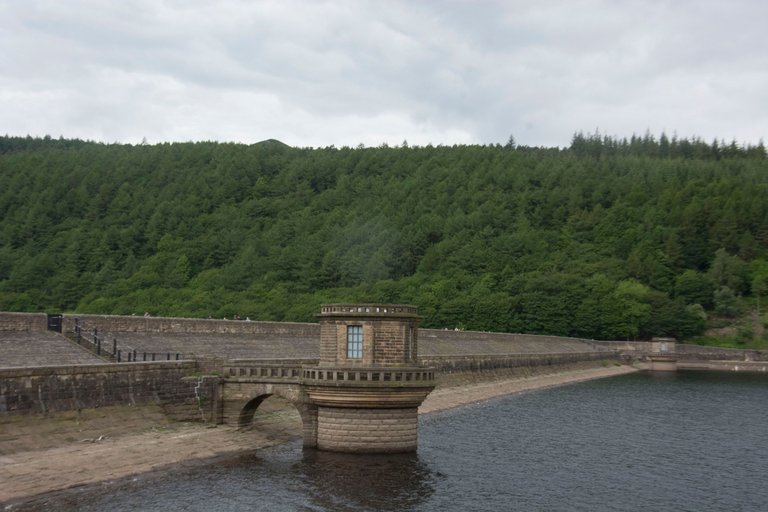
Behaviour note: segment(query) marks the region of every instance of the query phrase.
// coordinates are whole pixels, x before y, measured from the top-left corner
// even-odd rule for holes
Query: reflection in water
[[[768,375],[697,372],[639,373],[513,396],[420,418],[418,455],[356,455],[302,450],[300,440],[198,468],[151,474],[105,487],[99,494],[82,495],[68,501],[49,502],[32,510],[133,511],[241,511],[245,510],[333,512],[390,511],[440,512],[458,510],[529,510],[602,512],[673,511],[687,510],[765,512],[768,495],[764,474],[768,473],[768,445],[765,434],[768,423]]]
[[[307,480],[311,490],[311,501],[321,510],[366,510],[393,511],[410,510],[429,499],[434,492],[428,467],[420,461],[417,454],[366,455],[347,454],[307,450],[298,471]]]
[[[108,488],[89,492],[85,495],[58,497],[56,501],[37,505],[53,505],[58,510],[98,511],[107,510],[118,512],[143,510],[226,511],[255,510],[284,511],[397,511],[418,509],[434,492],[429,468],[414,454],[370,455],[344,454],[302,449],[301,442],[297,441],[223,460],[206,467],[147,475],[118,482]]]

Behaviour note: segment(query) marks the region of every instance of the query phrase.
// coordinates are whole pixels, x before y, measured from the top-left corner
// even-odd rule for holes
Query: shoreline
[[[68,494],[87,491],[100,485],[143,474],[183,467],[201,466],[287,442],[301,436],[301,423],[296,409],[277,403],[254,420],[254,427],[246,430],[233,427],[186,423],[144,427],[144,431],[116,436],[97,435],[100,429],[78,430],[59,445],[36,450],[24,450],[8,453],[0,450],[0,504],[7,510],[20,510],[29,505],[42,504]],[[419,414],[430,414],[514,394],[625,374],[639,371],[631,366],[610,366],[513,377],[439,387],[430,394],[419,409]],[[26,431],[23,420],[17,426],[22,436]]]

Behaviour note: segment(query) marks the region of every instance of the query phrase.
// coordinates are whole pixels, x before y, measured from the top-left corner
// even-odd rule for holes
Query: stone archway
[[[248,401],[240,411],[237,422],[237,426],[241,428],[247,427],[252,424],[255,413],[264,400],[272,396],[271,394],[263,394],[265,395],[260,395]]]
[[[284,385],[265,383],[231,382],[224,382],[222,393],[222,417],[223,423],[243,428],[250,425],[258,408],[270,397],[277,397],[290,404],[297,410],[300,417],[304,447],[317,447],[317,407],[311,403],[303,386],[290,384]]]

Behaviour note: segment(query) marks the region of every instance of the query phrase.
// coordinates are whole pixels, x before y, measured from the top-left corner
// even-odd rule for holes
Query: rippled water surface
[[[303,450],[298,442],[265,450],[206,468],[183,470],[120,484],[112,491],[81,504],[78,510],[145,510],[396,511],[496,510],[599,511],[767,511],[768,503],[768,375],[697,372],[682,372],[675,374],[639,373],[507,397],[421,418],[418,454],[391,456],[356,456]]]

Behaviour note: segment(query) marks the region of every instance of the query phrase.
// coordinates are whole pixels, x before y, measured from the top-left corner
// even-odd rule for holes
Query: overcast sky
[[[294,146],[409,144],[505,143],[512,133],[520,145],[567,146],[576,131],[623,136],[666,133],[756,143],[768,133],[768,4],[765,0],[669,1],[637,0],[441,1],[179,0],[0,0],[0,133],[134,143],[211,140],[252,143],[272,137]]]

